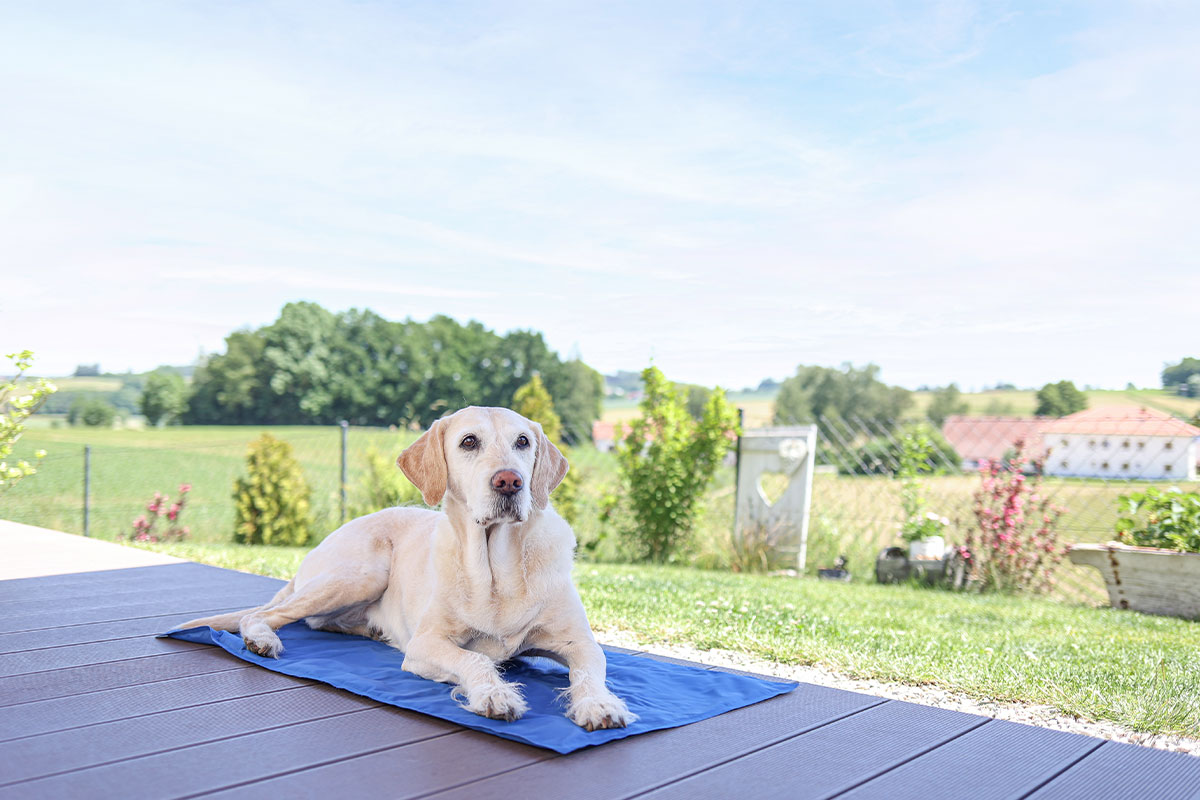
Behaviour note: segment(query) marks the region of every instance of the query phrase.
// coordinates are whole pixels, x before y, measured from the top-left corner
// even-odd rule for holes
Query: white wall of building
[[[1045,474],[1066,477],[1089,477],[1119,479],[1166,480],[1197,480],[1197,467],[1198,439],[1182,436],[1112,435],[1072,433],[1056,433],[1047,430],[1043,435],[1045,444],[1051,451],[1045,466]]]

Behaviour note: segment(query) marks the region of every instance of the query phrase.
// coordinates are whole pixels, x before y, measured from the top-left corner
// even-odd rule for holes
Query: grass
[[[854,677],[943,687],[980,698],[1048,704],[1067,714],[1117,723],[1139,731],[1200,736],[1200,623],[1112,610],[1065,605],[1042,599],[955,594],[901,585],[879,585],[731,574],[685,568],[582,563],[576,566],[576,581],[594,629],[631,632],[644,642],[685,643],[700,649],[726,649],[785,664],[820,665]],[[293,576],[306,549],[184,543],[144,546],[191,560],[285,579]]]
[[[910,587],[732,575],[671,567],[580,565],[576,579],[594,628],[632,631],[646,642],[685,642],[701,649],[722,648],[788,664],[819,664],[855,677],[935,685],[979,697],[1049,704],[1063,712],[1088,718],[1110,720],[1140,731],[1200,735],[1200,624],[1107,609],[1075,607],[1038,599],[953,594]]]
[[[231,538],[234,524],[232,489],[234,478],[243,472],[247,445],[265,430],[291,444],[310,485],[318,539],[340,524],[340,432],[336,427],[197,426],[138,430],[104,430],[92,428],[36,428],[27,430],[18,444],[17,458],[40,448],[48,453],[35,476],[0,496],[0,518],[77,533],[82,532],[83,444],[91,445],[91,536],[111,540],[126,532],[156,491],[174,494],[181,483],[193,484],[183,522],[191,528],[193,541],[204,543],[226,542]],[[348,483],[353,488],[366,468],[365,454],[370,447],[397,455],[416,434],[375,429],[351,429],[349,436]]]

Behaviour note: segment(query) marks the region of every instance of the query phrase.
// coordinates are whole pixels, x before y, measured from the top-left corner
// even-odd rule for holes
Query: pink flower
[[[185,494],[191,490],[192,486],[191,484],[185,484],[180,485],[179,490],[180,494]]]
[[[179,514],[181,508],[180,504],[177,503],[172,505],[167,513],[168,519],[172,521],[176,520]]]

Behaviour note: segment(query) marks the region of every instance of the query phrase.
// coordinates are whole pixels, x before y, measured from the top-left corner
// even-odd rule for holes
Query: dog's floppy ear
[[[416,441],[402,452],[397,461],[398,465],[411,482],[421,491],[424,502],[431,507],[435,506],[442,500],[447,488],[447,464],[444,449],[445,419],[439,419]]]
[[[537,509],[544,510],[549,502],[549,495],[562,481],[568,470],[568,462],[564,456],[545,434],[540,424],[533,423],[537,437],[537,446],[530,489],[533,502]]]

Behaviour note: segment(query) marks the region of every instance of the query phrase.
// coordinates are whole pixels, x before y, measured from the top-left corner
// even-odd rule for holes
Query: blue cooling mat
[[[608,685],[640,718],[627,728],[588,732],[567,719],[557,692],[568,685],[567,669],[544,658],[519,659],[505,666],[504,679],[520,683],[530,709],[521,719],[513,722],[494,721],[461,709],[450,696],[451,686],[421,678],[400,669],[404,654],[388,645],[361,637],[310,630],[304,623],[293,623],[277,631],[286,649],[279,659],[262,658],[248,651],[238,635],[202,627],[169,632],[168,637],[218,646],[239,658],[280,673],[316,680],[384,703],[434,716],[476,730],[563,753],[642,733],[689,724],[792,691],[797,685],[667,663],[606,650]]]

